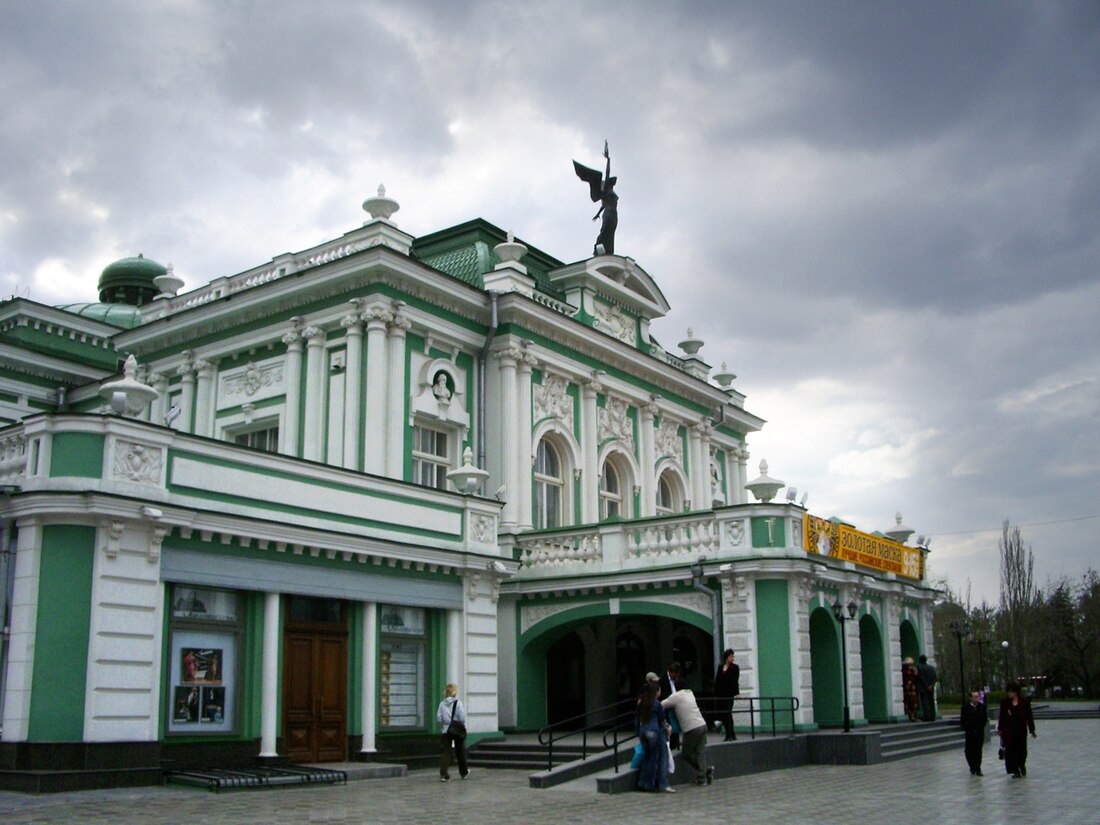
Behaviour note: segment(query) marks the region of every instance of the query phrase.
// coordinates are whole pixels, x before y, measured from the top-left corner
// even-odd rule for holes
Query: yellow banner
[[[913,579],[923,579],[924,571],[923,553],[917,548],[905,545],[887,538],[864,533],[848,526],[807,514],[804,518],[804,548],[807,552],[849,562]]]

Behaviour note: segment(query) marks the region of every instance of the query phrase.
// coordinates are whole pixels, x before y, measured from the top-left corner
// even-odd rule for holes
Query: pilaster
[[[642,405],[639,412],[640,446],[641,462],[639,483],[640,491],[640,517],[656,516],[655,436],[654,421],[659,412],[657,404],[657,397],[653,395],[649,403]]]
[[[388,328],[387,348],[388,352],[386,428],[386,476],[397,479],[403,479],[405,460],[405,439],[406,429],[405,412],[406,398],[405,365],[406,333],[411,327],[411,320],[400,312],[401,304],[394,304],[392,319]]]
[[[582,453],[581,498],[581,518],[584,523],[593,523],[599,520],[599,479],[598,452],[599,448],[597,396],[603,389],[600,379],[602,373],[594,372],[591,378],[581,385],[581,449]]]
[[[304,425],[304,440],[302,457],[308,460],[318,461],[322,460],[323,427],[324,421],[323,414],[326,408],[325,397],[327,387],[324,371],[324,358],[325,336],[323,330],[315,326],[308,326],[301,331],[301,336],[306,342],[305,408]]]
[[[523,355],[517,364],[517,398],[519,417],[519,453],[520,465],[518,469],[519,493],[518,523],[521,530],[531,529],[533,525],[532,512],[533,455],[532,430],[532,371],[539,361],[531,351],[524,347]]]
[[[181,379],[180,413],[178,429],[183,432],[189,433],[193,432],[193,419],[195,407],[195,376],[191,350],[184,351],[185,362],[176,370]]]
[[[346,469],[358,470],[360,465],[362,428],[360,423],[363,359],[363,326],[361,318],[355,313],[341,319],[341,326],[346,329],[347,351],[345,402],[344,419],[345,423],[343,465]]]
[[[519,478],[518,465],[519,415],[516,372],[518,363],[522,357],[522,351],[517,346],[496,352],[500,374],[502,403],[501,418],[503,433],[503,459],[504,504],[501,515],[501,528],[516,528],[518,521]]]
[[[377,303],[368,307],[363,316],[366,323],[367,337],[366,412],[363,471],[384,476],[386,456],[384,440],[379,434],[384,432],[386,409],[385,401],[386,385],[386,326],[393,317],[388,305]]]
[[[293,329],[281,337],[282,342],[287,346],[285,374],[286,378],[285,413],[280,429],[281,453],[296,457],[299,453],[299,432],[300,386],[302,370],[303,344],[299,328],[301,318],[292,318]]]

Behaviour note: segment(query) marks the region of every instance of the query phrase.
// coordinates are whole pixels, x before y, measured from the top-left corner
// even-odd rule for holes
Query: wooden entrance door
[[[287,754],[293,762],[345,761],[347,756],[347,635],[341,604],[339,623],[295,622],[292,617],[296,611],[291,607],[284,638],[284,655],[283,730]]]

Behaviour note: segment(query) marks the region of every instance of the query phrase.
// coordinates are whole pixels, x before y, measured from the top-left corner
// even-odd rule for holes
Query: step
[[[965,744],[961,740],[956,742],[928,743],[915,744],[907,748],[882,752],[881,757],[883,762],[890,762],[917,756],[959,749]]]

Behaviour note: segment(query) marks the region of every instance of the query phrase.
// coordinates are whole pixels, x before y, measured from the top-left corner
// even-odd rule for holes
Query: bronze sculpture
[[[574,160],[573,164],[578,177],[589,184],[591,201],[601,201],[601,205],[592,221],[603,218],[601,229],[594,246],[593,255],[614,254],[614,237],[617,225],[617,205],[618,197],[614,190],[617,177],[612,177],[608,144],[606,139],[603,154],[607,160],[606,173],[601,175],[600,171],[583,166]]]

